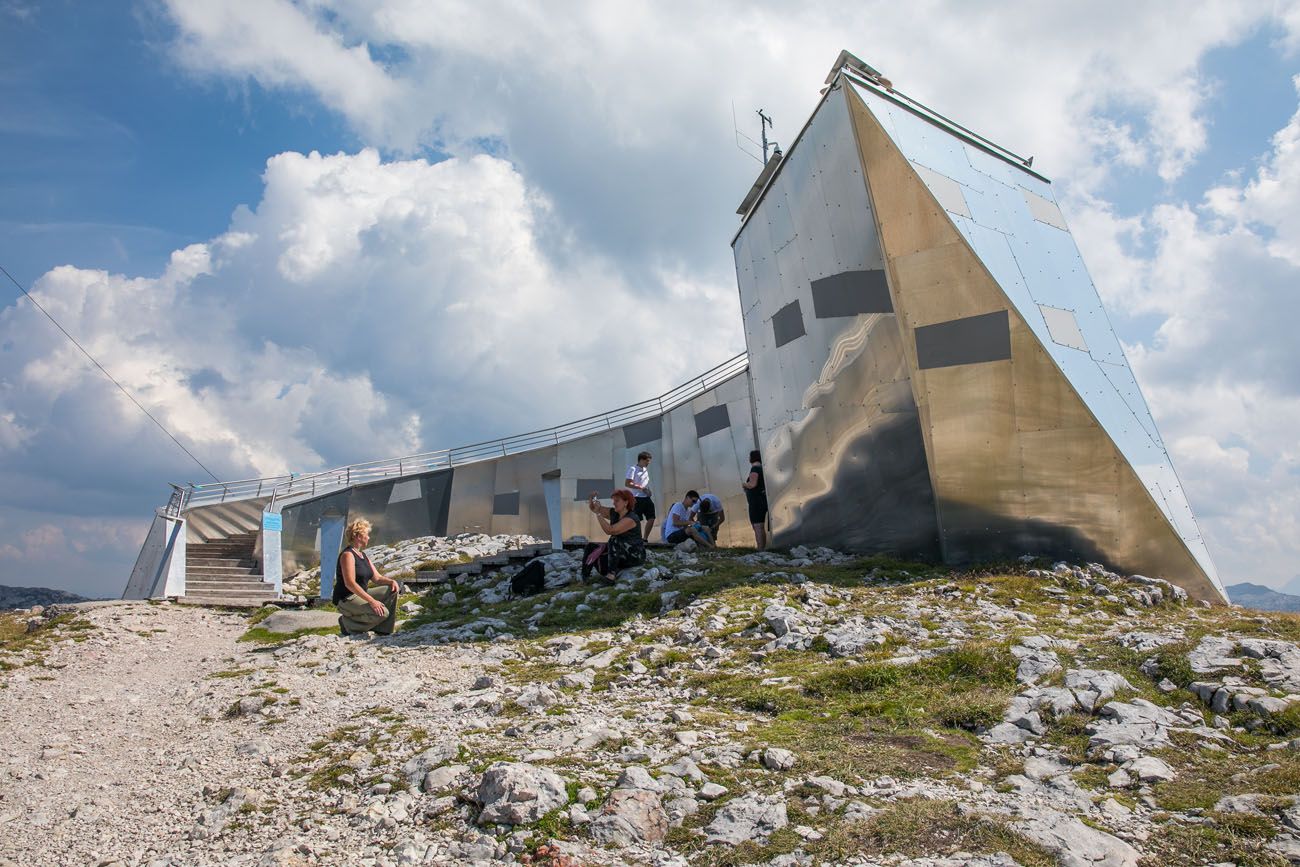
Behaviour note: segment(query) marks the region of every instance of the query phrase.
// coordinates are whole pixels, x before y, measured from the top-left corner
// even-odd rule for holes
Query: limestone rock
[[[750,794],[728,801],[719,811],[712,822],[704,829],[707,842],[713,844],[721,843],[735,845],[747,840],[764,841],[774,831],[786,826],[788,821],[785,801],[781,797]]]
[[[1138,867],[1139,853],[1127,843],[1108,833],[1091,827],[1077,819],[1052,810],[1040,808],[1013,824],[1014,828],[1033,841],[1056,853],[1060,867]]]
[[[477,789],[476,798],[483,807],[478,819],[480,824],[499,824],[516,825],[534,823],[551,811],[566,805],[568,800],[564,780],[553,772],[524,763],[496,762],[485,771]]]

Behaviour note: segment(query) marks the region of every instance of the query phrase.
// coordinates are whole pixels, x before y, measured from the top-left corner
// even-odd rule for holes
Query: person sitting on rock
[[[341,635],[362,634],[372,630],[379,635],[390,635],[394,629],[399,591],[397,582],[382,575],[363,550],[370,540],[371,523],[364,519],[358,519],[348,524],[345,534],[347,546],[338,557],[332,600],[340,613],[339,626]],[[371,582],[378,586],[371,587]]]
[[[702,494],[696,507],[694,516],[697,528],[704,530],[715,545],[718,543],[720,525],[725,522],[725,511],[721,500],[715,495],[706,492]]]
[[[673,504],[664,521],[662,532],[662,541],[672,545],[678,544],[689,538],[704,547],[713,547],[712,542],[694,527],[693,510],[700,497],[697,491],[689,490],[681,501]]]
[[[622,569],[644,564],[646,560],[645,545],[640,526],[641,517],[636,509],[635,498],[629,489],[617,489],[612,494],[613,507],[607,510],[599,503],[596,492],[592,492],[588,502],[589,509],[595,514],[601,528],[610,537],[606,543],[589,543],[584,549],[582,575],[585,580],[593,569],[606,580],[613,581],[617,572]]]

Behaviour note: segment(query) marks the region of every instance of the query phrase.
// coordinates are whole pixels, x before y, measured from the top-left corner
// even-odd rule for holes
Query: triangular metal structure
[[[750,211],[733,244],[749,349],[756,430],[767,457],[774,539],[780,544],[817,540],[868,550],[935,553],[952,564],[1029,553],[1103,561],[1114,568],[1168,578],[1200,598],[1222,601],[1222,587],[1166,450],[1048,182],[1024,160],[897,93],[881,79],[841,68],[811,119]]]

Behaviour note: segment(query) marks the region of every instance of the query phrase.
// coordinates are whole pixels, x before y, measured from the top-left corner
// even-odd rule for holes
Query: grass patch
[[[1216,821],[1212,824],[1188,824],[1172,821],[1159,826],[1143,845],[1146,855],[1141,862],[1142,867],[1161,867],[1168,864],[1205,864],[1227,862],[1235,863],[1239,867],[1289,867],[1288,859],[1267,850],[1264,845],[1266,841],[1256,834],[1257,828],[1253,822],[1243,825]]]
[[[864,852],[913,856],[931,856],[950,855],[960,851],[976,854],[1008,853],[1023,867],[1051,867],[1056,864],[1055,856],[997,818],[963,810],[956,803],[936,800],[910,800],[893,803],[863,822],[845,823],[830,830],[824,838],[807,847],[817,855],[830,860],[843,860]]]
[[[338,627],[327,627],[302,629],[287,633],[274,632],[255,626],[247,631],[237,639],[238,641],[264,645],[278,644],[292,641],[307,635],[338,635]]]
[[[1300,757],[1293,750],[1241,752],[1218,750],[1163,750],[1158,755],[1177,770],[1177,779],[1154,786],[1153,794],[1160,808],[1174,812],[1181,812],[1193,809],[1210,810],[1223,796],[1247,794],[1290,796],[1300,791]]]
[[[38,627],[29,632],[27,626],[27,617],[9,613],[0,614],[0,652],[8,654],[31,653],[38,658],[24,661],[28,665],[41,663],[40,654],[52,644],[62,639],[81,641],[88,637],[87,633],[98,628],[75,612],[69,612],[43,621]],[[15,667],[12,663],[0,662],[0,671]]]

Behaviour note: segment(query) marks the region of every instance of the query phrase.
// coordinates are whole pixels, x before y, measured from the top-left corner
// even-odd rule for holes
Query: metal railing
[[[178,514],[188,508],[269,496],[272,501],[292,497],[319,495],[375,480],[423,473],[496,458],[558,444],[660,416],[747,370],[747,355],[742,353],[660,396],[558,426],[469,445],[362,463],[301,475],[293,474],[215,483],[172,485],[173,493],[166,508],[169,514]]]

